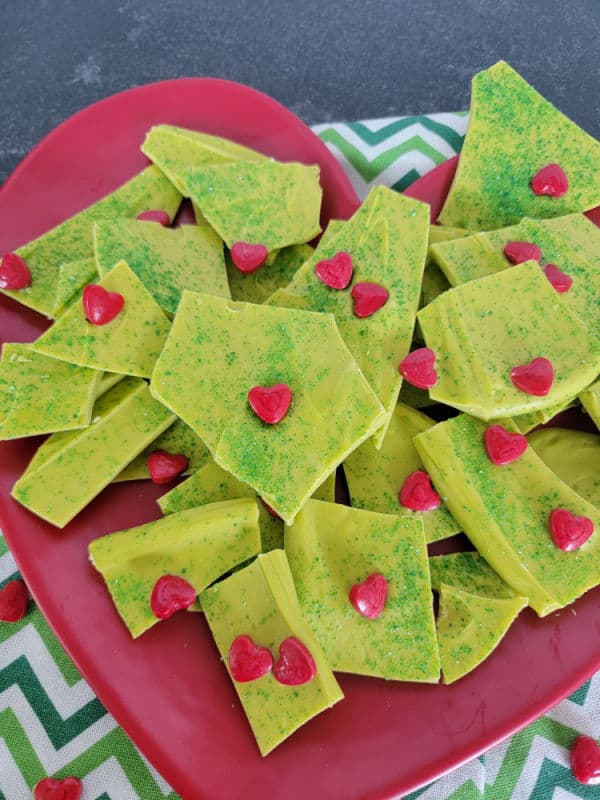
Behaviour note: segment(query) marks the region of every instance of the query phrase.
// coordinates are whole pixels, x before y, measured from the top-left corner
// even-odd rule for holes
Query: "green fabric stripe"
[[[13,580],[20,579],[21,575],[18,571],[16,571],[4,579],[5,580],[0,581],[0,589],[2,589],[9,581]]]
[[[31,788],[46,775],[34,749],[29,740],[20,722],[10,707],[0,713],[0,730],[13,759],[21,772],[26,783]]]
[[[465,137],[457,133],[452,127],[422,116],[416,117],[409,117],[393,122],[374,132],[361,122],[354,122],[348,123],[348,127],[364,141],[369,146],[377,145],[391,137],[415,124],[421,124],[424,128],[441,137],[457,152],[461,149]]]
[[[598,800],[600,790],[598,786],[586,786],[578,782],[573,776],[570,769],[545,757],[542,763],[538,778],[530,796],[534,800],[553,800],[555,790],[559,787],[569,792],[572,796],[586,800]]]
[[[0,536],[0,557],[4,555],[8,551],[8,547],[7,543],[5,539],[1,534]]]
[[[413,169],[408,172],[399,180],[394,184],[393,184],[391,188],[399,192],[403,192],[410,184],[420,177],[419,173],[414,169]]]
[[[591,684],[591,678],[577,690],[569,697],[570,700],[583,707],[585,704],[587,697]]]
[[[13,685],[18,685],[42,724],[53,745],[57,749],[65,745],[91,725],[106,715],[106,711],[98,699],[94,698],[67,719],[63,721],[38,679],[28,660],[25,656],[21,656],[0,671],[0,693]]]

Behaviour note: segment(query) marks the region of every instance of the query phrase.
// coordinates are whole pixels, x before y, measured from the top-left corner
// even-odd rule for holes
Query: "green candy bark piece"
[[[541,617],[568,604],[600,582],[600,511],[578,495],[547,468],[531,447],[520,458],[509,465],[498,467],[490,461],[484,446],[486,424],[466,414],[436,425],[415,438],[416,447],[435,486],[473,544],[490,565],[520,596],[529,598],[529,603]],[[577,516],[586,516],[592,520],[595,532],[589,540],[578,549],[566,553],[555,546],[548,529],[548,514],[556,508],[565,508]],[[516,429],[509,419],[501,422],[509,432]]]
[[[109,323],[95,326],[86,320],[82,302],[76,302],[35,342],[34,347],[39,352],[74,364],[117,373],[141,377],[150,377],[157,358],[162,349],[170,327],[170,322],[138,278],[129,268],[125,262],[120,262],[98,282],[107,292],[117,292],[125,298],[124,309]]]
[[[258,645],[269,649],[277,662],[280,644],[289,637],[296,637],[307,647],[317,665],[317,673],[313,679],[301,685],[288,686],[278,682],[271,671],[257,680],[246,682],[232,680],[263,756],[267,754],[308,720],[343,699],[343,694],[335,679],[319,643],[302,616],[285,554],[280,549],[257,557],[251,565],[203,592],[200,598],[207,620],[224,663],[229,672],[229,653],[232,642],[238,635],[248,635]],[[233,708],[223,710],[224,714],[239,713]],[[228,719],[222,717],[222,724],[228,724]]]
[[[343,339],[387,412],[388,422],[398,398],[402,379],[398,371],[398,364],[409,352],[419,300],[426,253],[429,218],[428,206],[379,185],[371,190],[364,203],[349,221],[343,225],[337,234],[328,239],[302,267],[288,286],[276,292],[269,300],[268,304],[333,313]],[[314,272],[317,263],[345,251],[351,255],[353,266],[353,283],[374,282],[386,288],[390,295],[385,305],[372,315],[361,319],[354,315],[351,288],[341,291],[332,289],[321,282]],[[377,435],[376,442],[379,447],[385,434],[387,423]]]
[[[442,224],[480,230],[488,230],[513,224],[526,216],[537,218],[555,217],[592,208],[600,203],[600,189],[596,177],[600,168],[600,144],[560,112],[536,91],[505,62],[501,61],[473,77],[469,124],[456,175],[439,218]],[[559,164],[568,177],[569,189],[562,197],[538,196],[531,189],[530,182],[540,169],[551,163]]]
[[[66,263],[60,265],[54,305],[52,313],[53,319],[61,316],[71,303],[80,297],[85,286],[90,283],[96,283],[98,279],[98,274],[93,257]]]
[[[579,398],[585,410],[591,418],[598,429],[600,429],[600,380],[597,380],[590,386],[579,394]]]
[[[476,595],[499,599],[514,598],[516,593],[489,565],[481,555],[475,551],[470,551],[429,557],[429,566],[432,589],[439,592],[443,585],[464,591]]]
[[[95,400],[122,380],[124,379],[122,374],[107,372],[103,372],[98,382],[95,394]]]
[[[255,502],[248,499],[238,499],[186,510],[140,526],[103,536],[92,541],[89,546],[90,561],[102,575],[118,612],[134,639],[160,621],[151,608],[151,597],[153,588],[158,579],[165,575],[179,576],[189,582],[198,594],[223,575],[259,552],[258,510]]]
[[[102,373],[95,370],[75,366],[37,353],[30,344],[6,343],[2,346],[0,365],[0,440],[5,440],[85,427],[90,422],[95,392]]]
[[[431,398],[486,420],[518,415],[565,404],[594,379],[600,370],[600,342],[564,304],[535,261],[530,261],[501,272],[449,290],[419,312],[419,321],[427,344],[436,354],[437,383],[429,391]],[[533,396],[514,387],[510,377],[511,369],[539,357],[549,358],[554,370],[554,382],[546,396]]]
[[[184,423],[180,420],[176,420],[170,427],[148,446],[115,478],[114,482],[150,479],[147,463],[148,455],[157,450],[163,450],[172,454],[181,454],[187,456],[189,463],[183,474],[190,475],[205,465],[210,458],[209,451],[199,437]]]
[[[162,309],[169,314],[175,314],[183,289],[187,289],[226,297],[230,297],[221,239],[207,226],[184,225],[178,228],[166,228],[154,222],[133,220],[108,220],[94,224],[94,239],[96,263],[102,278],[120,261],[125,261]]]
[[[255,490],[289,524],[305,501],[348,454],[382,425],[384,412],[339,335],[333,316],[236,302],[212,296],[185,292],[163,351],[156,364],[151,383],[151,392],[190,426],[204,441],[218,464]],[[292,390],[292,405],[284,418],[274,426],[263,423],[250,408],[246,395],[254,386],[270,386],[285,382]]]
[[[278,289],[288,284],[296,272],[308,258],[312,256],[313,250],[309,245],[299,244],[284,248],[277,252],[272,263],[265,265],[251,273],[242,273],[233,263],[229,254],[226,258],[227,272],[232,299],[260,304]]]
[[[141,147],[142,152],[161,169],[177,189],[185,196],[190,197],[185,182],[185,172],[191,168],[195,168],[205,163],[217,163],[242,160],[247,161],[265,161],[266,156],[229,140],[184,128],[162,124],[153,127],[149,130]]]
[[[119,217],[134,217],[141,212],[152,209],[162,209],[173,218],[181,200],[181,195],[158,168],[150,166],[112,193],[15,251],[28,264],[32,277],[32,283],[29,288],[17,291],[0,290],[19,302],[51,318],[57,305],[57,280],[61,264],[90,258],[94,256],[92,223],[101,219]]]
[[[91,425],[81,430],[53,434],[41,447],[42,453],[30,466],[13,487],[12,496],[29,510],[61,529],[111,482],[122,469],[150,442],[173,422],[173,415],[163,406],[151,397],[147,384],[139,379],[127,378],[97,400],[94,406]]]
[[[548,408],[513,417],[513,421],[517,429],[520,433],[527,434],[535,428],[550,421],[559,413],[570,407],[574,404],[573,399]]]
[[[584,215],[578,213],[545,220],[541,223],[546,229],[553,232],[581,257],[595,266],[600,268],[600,228]]]
[[[450,684],[472,671],[488,657],[498,645],[514,620],[527,604],[526,598],[516,597],[503,599],[480,596],[442,584],[440,594],[440,605],[437,623],[437,632],[444,684]]]
[[[272,515],[260,501],[255,491],[210,460],[186,480],[159,498],[157,502],[164,515],[180,512],[185,509],[210,503],[241,498],[252,498],[258,501],[259,523],[262,553],[274,549],[283,547],[283,522]]]
[[[392,679],[436,683],[439,678],[440,667],[425,542],[421,522],[416,518],[402,518],[312,500],[307,503],[285,535],[285,547],[303,615],[320,643],[333,670]],[[349,593],[353,585],[364,581],[372,574],[381,574],[387,579],[387,598],[381,615],[374,620],[361,615],[350,602]]]
[[[377,512],[422,520],[426,541],[432,542],[457,534],[462,529],[444,506],[429,512],[415,512],[401,506],[399,502],[399,492],[406,478],[414,471],[423,469],[423,464],[413,444],[413,437],[434,425],[434,420],[402,403],[398,403],[394,411],[382,446],[378,451],[371,440],[365,442],[348,456],[343,465],[349,489],[352,506]]]
[[[555,427],[533,432],[528,438],[530,444],[541,459],[559,478],[582,497],[595,506],[600,508],[600,438],[598,434]]]

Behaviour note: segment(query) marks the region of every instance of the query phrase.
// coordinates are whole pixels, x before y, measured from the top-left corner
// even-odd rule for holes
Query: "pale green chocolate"
[[[90,422],[94,397],[101,375],[98,371],[69,364],[37,353],[31,344],[3,343],[0,364],[0,441],[85,427]]]
[[[230,297],[230,293],[224,259],[222,242],[209,226],[184,225],[178,228],[167,228],[155,222],[122,219],[95,223],[94,228],[95,257],[99,274],[102,278],[120,261],[125,261],[164,312],[175,314],[183,289]]]
[[[584,409],[591,418],[598,429],[600,429],[600,380],[597,380],[590,386],[579,394],[579,399],[581,402]]]
[[[149,445],[116,477],[114,482],[149,479],[150,477],[147,461],[149,455],[156,450],[163,450],[171,454],[178,454],[185,455],[188,459],[188,468],[181,474],[190,475],[198,470],[208,462],[210,455],[208,450],[200,438],[181,420],[177,420],[168,429]],[[201,505],[201,502],[194,505]]]
[[[499,599],[514,598],[516,593],[489,565],[476,550],[429,557],[429,566],[432,589],[439,592],[443,585],[475,595]]]
[[[333,313],[343,339],[387,413],[386,423],[375,438],[378,447],[381,443],[399,394],[402,379],[397,366],[409,351],[419,299],[426,252],[429,212],[428,206],[381,186],[373,188],[356,214],[322,245],[297,273],[293,281],[286,287],[276,292],[267,302],[274,305]],[[374,282],[384,287],[391,294],[384,306],[367,318],[357,318],[354,313],[350,287],[343,291],[332,289],[321,282],[315,273],[317,262],[334,257],[339,251],[351,254],[353,266],[353,284],[360,282]]]
[[[546,423],[553,419],[557,414],[572,406],[575,403],[571,400],[562,402],[555,406],[525,414],[517,416],[513,416],[512,419],[518,431],[524,434],[528,433],[538,426]]]
[[[581,496],[596,507],[600,507],[600,438],[599,434],[555,427],[534,431],[528,438],[530,445],[546,465],[550,469],[565,483]]]
[[[173,217],[181,201],[181,195],[158,168],[150,166],[113,192],[44,234],[14,251],[24,259],[32,275],[32,283],[29,288],[17,291],[0,290],[21,303],[51,318],[61,298],[57,299],[57,281],[61,265],[67,262],[79,261],[93,257],[92,223],[100,219],[120,217],[135,217],[141,212],[152,209],[162,209]]]
[[[348,454],[382,425],[384,412],[339,335],[333,317],[329,315],[229,301],[212,296],[185,292],[168,338],[152,376],[151,391],[202,438],[218,464],[255,490],[289,525],[305,501]],[[246,395],[255,386],[269,386],[285,382],[292,391],[292,405],[284,418],[274,426],[263,423],[250,408]]]
[[[194,203],[230,249],[237,242],[264,245],[269,252],[291,245],[308,242],[321,232],[319,220],[322,195],[319,179],[319,167],[293,163],[281,163],[271,159],[258,162],[240,161],[229,163],[207,164],[197,169],[191,169],[184,173],[184,182]]]
[[[349,489],[352,506],[386,514],[392,514],[406,518],[420,519],[423,524],[426,541],[431,542],[446,538],[460,532],[460,527],[447,509],[443,505],[433,511],[423,512],[412,511],[400,505],[399,492],[406,478],[414,471],[423,469],[423,464],[413,444],[413,437],[435,424],[434,420],[402,403],[398,403],[391,418],[386,435],[380,450],[376,449],[372,440],[366,441],[346,458],[343,466]]]
[[[154,126],[149,130],[141,147],[142,152],[161,169],[182,194],[189,197],[189,192],[185,183],[185,172],[191,168],[196,168],[205,163],[215,163],[243,160],[248,161],[263,161],[267,158],[259,153],[229,140],[203,133],[175,126],[162,124]]]
[[[251,565],[203,592],[200,599],[208,622],[225,665],[229,672],[229,650],[234,639],[240,635],[249,635],[256,644],[270,649],[276,662],[281,642],[289,637],[296,637],[307,647],[317,665],[317,673],[313,679],[301,685],[288,686],[278,682],[271,672],[252,682],[233,682],[263,757],[307,721],[344,697],[316,638],[302,617],[285,554],[280,549],[257,557]],[[221,713],[221,724],[228,725],[227,714],[239,714],[237,708],[224,708]]]
[[[258,510],[255,502],[249,499],[238,499],[190,509],[137,527],[103,536],[92,541],[89,546],[90,561],[102,575],[118,612],[134,639],[159,621],[151,607],[151,597],[154,584],[164,575],[178,576],[189,582],[198,594],[223,575],[259,552]]]
[[[116,373],[106,372],[102,372],[97,387],[95,394],[95,400],[110,389],[123,379],[123,375]]]
[[[570,603],[600,582],[600,511],[577,494],[548,469],[531,447],[515,462],[500,467],[493,464],[484,448],[485,423],[467,415],[461,415],[437,425],[414,438],[415,444],[423,462],[437,489],[468,537],[493,569],[522,597],[526,597],[539,616],[543,616]],[[570,552],[563,551],[554,544],[548,528],[548,517],[551,510],[564,507],[574,514],[591,518],[595,533],[579,548]],[[516,430],[509,419],[501,422],[508,431]]]
[[[418,318],[427,344],[436,354],[437,383],[429,390],[431,398],[486,420],[519,415],[566,404],[596,377],[600,369],[600,342],[564,304],[535,261],[531,261],[449,290],[419,312]],[[545,397],[527,394],[513,385],[509,374],[514,367],[526,364],[539,356],[549,359],[555,372],[552,385]]]
[[[82,301],[75,302],[34,344],[36,351],[68,362],[101,370],[140,377],[150,377],[157,358],[162,349],[170,327],[170,322],[140,281],[125,262],[119,262],[98,284],[108,291],[120,293],[125,299],[124,309],[111,321],[103,325],[93,325],[86,319]]]
[[[311,500],[304,507],[285,534],[285,547],[303,615],[321,644],[333,670],[392,679],[434,683],[438,681],[440,668],[437,646],[425,540],[419,518],[402,518]],[[375,619],[368,619],[355,610],[348,597],[353,585],[364,581],[372,574],[383,574],[387,582],[387,598],[381,615]]]
[[[81,430],[54,434],[43,444],[27,470],[13,487],[12,496],[29,510],[61,529],[103,490],[136,455],[172,423],[174,418],[171,412],[151,397],[147,384],[139,379],[127,378],[100,397],[94,406],[91,425]]]
[[[52,312],[53,319],[61,316],[71,303],[80,297],[85,285],[98,282],[98,275],[93,257],[60,264],[54,306]]]
[[[488,597],[473,594],[442,584],[440,592],[440,607],[437,623],[437,632],[444,684],[450,684],[472,671],[488,657],[499,644],[512,623],[519,613],[527,604],[526,599],[521,597],[506,598]]]
[[[233,263],[228,253],[226,260],[229,283],[232,299],[255,303],[262,303],[278,289],[288,284],[296,272],[313,253],[313,249],[305,243],[284,248],[277,252],[271,264],[267,263],[253,272],[246,274],[241,272]]]
[[[537,218],[555,217],[592,208],[600,203],[600,187],[596,178],[600,167],[600,144],[562,114],[529,85],[505,62],[501,61],[473,77],[469,124],[456,175],[439,218],[444,225],[457,226],[478,230],[489,230],[516,223],[526,216]],[[568,177],[569,189],[562,197],[538,196],[531,190],[530,181],[540,169],[551,163],[559,164]]]

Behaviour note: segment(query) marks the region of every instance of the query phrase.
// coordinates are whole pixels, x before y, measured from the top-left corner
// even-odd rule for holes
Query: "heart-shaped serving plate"
[[[408,792],[482,752],[547,710],[600,668],[600,588],[589,593],[570,608],[540,620],[531,612],[523,613],[493,655],[480,668],[451,687],[392,682],[355,676],[339,676],[346,699],[307,724],[266,758],[261,758],[231,683],[202,616],[182,611],[133,641],[117,615],[102,580],[88,562],[87,544],[98,536],[160,517],[155,501],[166,489],[149,481],[111,485],[62,532],[25,511],[9,495],[40,440],[24,440],[0,444],[0,524],[36,600],[57,635],[103,703],[164,777],[185,800],[268,796],[299,800],[307,797],[381,800]],[[249,88],[219,79],[182,79],[136,88],[96,104],[58,126],[22,163],[0,190],[0,253],[9,252],[110,191],[147,165],[138,147],[152,124],[169,123],[229,137],[280,159],[320,164],[324,195],[323,220],[349,217],[359,203],[343,170],[317,137],[297,118],[273,100]],[[0,341],[32,341],[47,325],[43,319],[8,299],[0,296]],[[410,187],[407,193],[431,203],[435,219],[452,178],[455,163],[451,160]]]

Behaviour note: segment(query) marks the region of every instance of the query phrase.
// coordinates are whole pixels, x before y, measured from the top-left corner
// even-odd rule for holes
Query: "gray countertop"
[[[2,101],[2,124],[0,128],[0,181],[4,179],[30,148],[59,122],[94,101],[131,86],[178,76],[219,76],[246,83],[275,97],[309,123],[468,108],[470,77],[502,57],[570,117],[595,136],[600,136],[600,102],[597,79],[600,50],[600,0],[529,0],[420,0],[347,0],[343,4],[326,0],[220,0],[96,0],[3,0],[0,36],[0,97]]]

